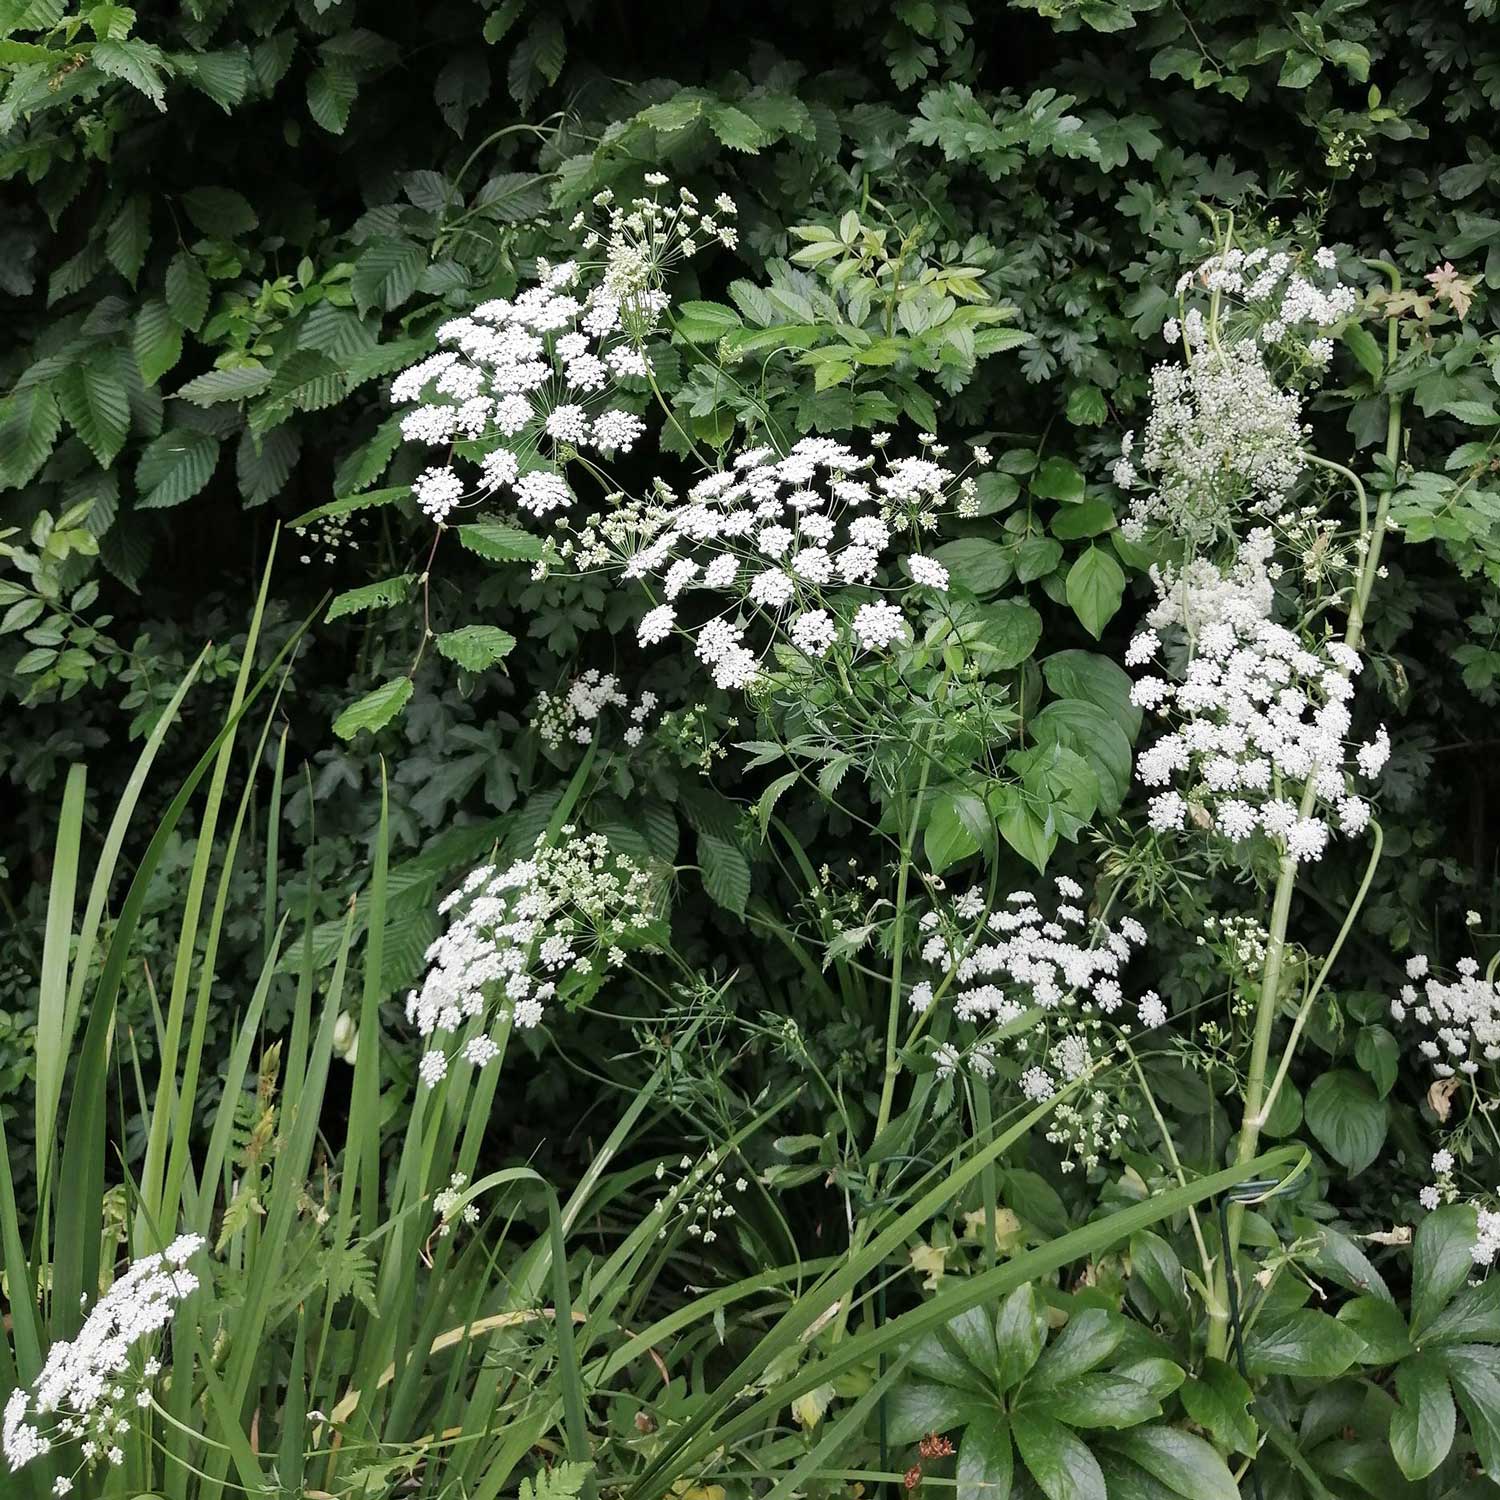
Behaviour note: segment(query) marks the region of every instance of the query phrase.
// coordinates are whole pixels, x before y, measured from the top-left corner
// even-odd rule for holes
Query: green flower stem
[[[1296,883],[1297,863],[1284,853],[1278,868],[1265,963],[1258,1001],[1242,1123],[1235,1143],[1235,1162],[1241,1164],[1255,1157],[1266,1116],[1285,1077],[1301,1035],[1303,1016],[1293,1027],[1269,1091],[1266,1084],[1271,1038],[1277,1013],[1291,902]],[[1366,612],[1377,574],[1394,491],[1400,448],[1402,401],[1399,394],[1390,395],[1386,451],[1389,468],[1377,504],[1351,606],[1344,640],[1353,650],[1361,649]],[[1237,1258],[1245,1211],[1244,1204],[1232,1203],[1227,1214],[1228,1243],[1222,1246],[1214,1284],[1214,1305],[1209,1308],[1208,1354],[1222,1360],[1228,1353],[1228,1275]],[[1396,364],[1398,333],[1394,317],[1387,325],[1387,373]],[[1361,905],[1381,846],[1377,829],[1377,847],[1354,907]],[[1309,817],[1316,796],[1311,782],[1302,797],[1300,816]],[[1349,924],[1348,918],[1318,980],[1320,987],[1328,966],[1344,940]],[[1397,291],[1401,282],[1394,267],[1383,266]]]

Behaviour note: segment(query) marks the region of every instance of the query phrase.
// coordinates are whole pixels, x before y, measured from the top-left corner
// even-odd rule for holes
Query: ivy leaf
[[[218,440],[206,432],[183,428],[170,430],[153,440],[143,451],[135,472],[136,486],[142,497],[137,503],[140,509],[165,508],[177,505],[199,493],[209,481],[216,466],[219,452]]]
[[[1069,568],[1065,586],[1066,599],[1085,628],[1097,639],[1102,635],[1104,627],[1119,609],[1123,597],[1125,578],[1122,570],[1111,555],[1099,547],[1092,547]]]
[[[413,686],[411,679],[403,677],[383,684],[344,709],[333,722],[333,730],[341,739],[350,740],[362,731],[375,732],[387,725],[401,713],[412,696]]]
[[[700,831],[698,835],[698,853],[706,892],[716,904],[740,917],[744,917],[751,890],[751,871],[748,862],[737,845],[727,839]]]
[[[55,389],[64,416],[103,468],[108,469],[123,445],[129,422],[128,389],[115,362],[98,359],[72,366],[59,377]]]
[[[154,385],[180,361],[183,345],[182,332],[165,302],[158,298],[152,298],[143,303],[135,319],[132,331],[132,347],[143,382],[148,386]]]
[[[516,639],[507,632],[496,627],[484,625],[472,625],[437,635],[435,642],[438,652],[468,671],[482,671],[503,660],[515,647]]]

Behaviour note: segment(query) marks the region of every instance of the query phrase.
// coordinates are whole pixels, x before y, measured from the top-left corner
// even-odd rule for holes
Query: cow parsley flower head
[[[1452,978],[1445,979],[1433,972],[1425,955],[1418,955],[1407,961],[1408,980],[1390,1006],[1391,1018],[1417,1038],[1416,1051],[1439,1079],[1462,1079],[1475,1088],[1481,1070],[1500,1062],[1500,987],[1491,976],[1481,974],[1477,962],[1469,957],[1460,961]]]
[[[816,663],[837,650],[845,660],[862,653],[885,654],[911,633],[907,607],[928,608],[950,585],[948,568],[922,549],[956,507],[954,496],[962,481],[927,453],[908,457],[862,452],[827,438],[804,438],[783,455],[763,446],[743,451],[680,495],[660,479],[649,496],[590,518],[557,547],[559,556],[583,568],[609,568],[648,590],[653,602],[638,624],[638,643],[653,645],[673,629],[685,629],[718,687],[743,687],[755,681],[778,646]]]
[[[439,907],[443,914],[458,910],[447,931],[426,952],[430,966],[421,988],[408,994],[406,1018],[432,1045],[418,1067],[424,1083],[431,1087],[443,1079],[455,1055],[476,1066],[485,1067],[500,1051],[486,1035],[499,1022],[527,1030],[541,1023],[548,1003],[569,986],[592,982],[624,962],[626,949],[645,943],[656,901],[655,882],[647,871],[627,856],[613,851],[604,837],[565,825],[555,846],[540,835],[531,856],[498,870],[492,865],[479,866]]]
[[[1376,779],[1390,751],[1385,728],[1363,743],[1351,741],[1350,675],[1359,669],[1359,655],[1340,642],[1309,641],[1270,618],[1274,597],[1269,568],[1274,539],[1263,528],[1251,534],[1228,569],[1198,558],[1177,573],[1157,572],[1158,601],[1126,659],[1143,671],[1132,686],[1132,703],[1165,722],[1166,730],[1137,758],[1136,775],[1154,793],[1148,806],[1148,825],[1158,833],[1185,829],[1191,817],[1236,842],[1262,831],[1299,862],[1319,860],[1335,831],[1357,836],[1370,822],[1370,809],[1356,782]]]
[[[1126,434],[1113,479],[1122,489],[1148,491],[1134,496],[1122,532],[1135,541],[1157,525],[1199,547],[1232,534],[1240,517],[1280,513],[1305,468],[1301,386],[1319,375],[1331,358],[1332,344],[1322,333],[1350,316],[1356,305],[1354,290],[1337,282],[1337,258],[1321,250],[1306,259],[1263,248],[1247,252],[1231,245],[1182,275],[1177,286],[1181,312],[1164,326],[1167,341],[1181,347],[1182,359],[1161,363],[1152,371],[1150,412],[1139,449],[1134,432]]]
[[[557,516],[575,499],[562,471],[575,456],[607,458],[630,451],[645,433],[645,423],[631,406],[642,404],[652,367],[646,343],[657,333],[669,303],[663,281],[673,267],[710,240],[734,245],[733,205],[703,215],[686,189],[666,206],[648,195],[625,205],[601,202],[605,223],[591,228],[584,213],[572,225],[580,235],[580,257],[555,264],[539,258],[534,281],[509,298],[492,298],[437,329],[438,351],[408,367],[392,381],[391,400],[408,407],[399,421],[404,441],[447,451],[412,484],[413,494],[425,515],[442,525],[456,507],[500,498],[531,520]]]
[[[74,1339],[54,1342],[34,1384],[13,1391],[3,1413],[3,1450],[13,1472],[49,1453],[58,1442],[79,1440],[85,1466],[92,1468],[101,1461],[116,1466],[124,1461],[117,1438],[130,1427],[129,1411],[150,1403],[149,1383],[162,1368],[149,1351],[155,1338],[171,1321],[179,1303],[197,1289],[199,1280],[186,1264],[206,1243],[201,1235],[182,1235],[162,1251],[136,1259],[97,1302]]]
[[[1078,904],[1083,889],[1069,877],[1060,877],[1050,911],[1028,890],[1018,890],[992,908],[978,887],[939,903],[922,917],[920,959],[933,976],[916,983],[909,1000],[921,1011],[945,999],[958,1021],[976,1027],[983,1042],[990,1027],[1001,1032],[983,1056],[992,1070],[997,1057],[1016,1056],[1022,1097],[1034,1101],[1048,1098],[1065,1086],[1093,1074],[1113,1045],[1105,1030],[1165,1024],[1166,1012],[1153,992],[1128,1001],[1121,976],[1131,957],[1146,942],[1146,930],[1129,916],[1113,924],[1091,919]]]
[[[531,716],[539,736],[550,749],[557,750],[566,743],[589,744],[594,740],[608,709],[619,708],[629,723],[623,735],[626,745],[633,748],[642,741],[647,722],[660,703],[657,695],[649,690],[642,691],[633,703],[616,676],[589,669],[573,680],[565,690],[556,693],[540,692],[533,706]]]

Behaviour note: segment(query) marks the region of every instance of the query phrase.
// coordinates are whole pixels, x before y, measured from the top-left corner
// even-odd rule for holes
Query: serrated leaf
[[[394,309],[410,296],[426,263],[426,254],[421,246],[412,241],[388,238],[376,240],[365,249],[356,263],[351,288],[356,304],[362,315],[375,308]]]
[[[316,123],[331,134],[342,135],[347,126],[351,110],[359,91],[358,80],[352,72],[340,66],[319,66],[308,75],[306,94],[309,112]]]
[[[784,793],[798,782],[799,772],[791,771],[784,774],[768,785],[757,802],[756,811],[763,838],[766,835],[771,817],[777,802]]]
[[[165,302],[157,297],[143,303],[135,318],[132,329],[132,347],[143,382],[147,385],[154,385],[179,362],[183,347],[182,332]]]
[[[54,384],[58,402],[70,425],[104,468],[109,468],[123,444],[129,423],[128,389],[116,364],[101,359],[70,367]]]
[[[516,639],[507,632],[496,627],[484,625],[472,625],[438,635],[434,641],[440,653],[468,671],[482,671],[504,659],[515,647]]]
[[[219,187],[200,187],[183,194],[183,205],[191,221],[203,234],[220,239],[231,240],[254,229],[259,222],[257,214],[245,197],[235,190]]]
[[[348,615],[381,608],[388,608],[403,601],[408,595],[416,574],[402,574],[341,593],[331,601],[325,617],[326,624]]]
[[[723,145],[733,150],[755,154],[767,142],[764,132],[750,115],[732,105],[721,104],[710,109],[708,117],[711,130]]]
[[[107,40],[97,42],[89,54],[89,61],[102,72],[125,82],[146,96],[158,110],[165,111],[165,79],[166,59],[160,49],[139,39],[127,40]]]
[[[136,193],[129,196],[107,229],[105,241],[106,255],[111,265],[134,287],[150,243],[150,204],[144,194]]]
[[[727,839],[699,831],[698,837],[698,853],[705,891],[716,904],[737,916],[744,916],[751,891],[752,881],[750,866],[737,845]]]
[[[280,493],[300,455],[301,439],[295,426],[281,425],[260,438],[247,428],[241,435],[236,454],[236,475],[241,494],[248,506],[255,506],[265,503]]]
[[[61,429],[62,417],[57,401],[48,386],[36,385],[17,392],[0,406],[0,473],[6,487],[20,487],[29,482],[51,454]]]
[[[210,295],[209,281],[196,257],[190,252],[184,250],[175,255],[168,266],[165,281],[166,302],[171,315],[184,329],[195,331],[199,328],[207,312]]]
[[[481,556],[494,561],[536,561],[542,556],[543,546],[541,539],[530,533],[498,522],[476,522],[457,527],[459,538],[463,546]]]
[[[184,428],[170,430],[153,440],[143,451],[135,472],[136,487],[141,497],[137,503],[139,509],[165,508],[177,505],[199,493],[208,482],[218,461],[219,441],[205,432]]]
[[[350,740],[362,731],[376,732],[391,722],[403,711],[413,692],[412,680],[404,677],[383,684],[344,709],[334,721],[333,730],[341,739]]]
[[[176,397],[204,407],[227,401],[239,401],[258,394],[270,385],[272,378],[271,370],[256,366],[211,371],[188,382],[175,393]]]
[[[546,211],[548,200],[545,179],[535,174],[511,172],[498,174],[487,180],[475,196],[470,208],[496,223],[513,224],[536,218]]]

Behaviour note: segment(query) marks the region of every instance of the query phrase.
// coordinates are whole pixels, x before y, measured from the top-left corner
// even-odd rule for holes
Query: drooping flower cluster
[[[1132,688],[1132,701],[1173,726],[1137,758],[1137,776],[1147,788],[1161,788],[1149,803],[1149,822],[1156,831],[1182,829],[1189,817],[1235,841],[1262,831],[1298,861],[1321,858],[1331,835],[1330,811],[1345,834],[1360,834],[1370,821],[1370,808],[1353,784],[1376,779],[1389,755],[1389,739],[1383,727],[1367,742],[1350,746],[1352,676],[1362,667],[1358,653],[1338,641],[1309,642],[1272,619],[1273,589],[1268,566],[1274,543],[1268,530],[1252,532],[1228,570],[1198,559],[1176,574],[1157,574],[1160,600],[1126,653],[1127,665],[1139,668],[1158,661],[1170,675],[1142,675]]]
[[[921,958],[939,977],[914,984],[908,998],[913,1010],[925,1012],[942,992],[958,1019],[979,1026],[1008,1027],[1037,1011],[1036,1023],[1011,1038],[1024,1067],[1019,1079],[1020,1092],[1031,1101],[1048,1099],[1061,1087],[1091,1074],[1103,1059],[1100,1037],[1106,1021],[1125,1031],[1134,1023],[1149,1028],[1166,1021],[1165,1007],[1153,992],[1129,1002],[1119,978],[1132,953],[1146,941],[1145,929],[1131,917],[1114,924],[1090,919],[1080,904],[1083,888],[1066,876],[1056,880],[1058,900],[1050,917],[1029,890],[1013,892],[999,908],[987,910],[985,894],[976,888],[923,915]],[[989,1046],[979,1074],[988,1077],[998,1049]]]
[[[54,1343],[32,1387],[14,1390],[5,1407],[2,1444],[12,1472],[49,1453],[58,1441],[79,1441],[84,1466],[123,1464],[122,1438],[130,1429],[130,1410],[151,1405],[150,1384],[162,1367],[147,1347],[170,1322],[179,1303],[199,1287],[198,1277],[186,1268],[188,1260],[204,1246],[203,1236],[183,1234],[161,1252],[136,1259],[96,1303],[74,1340]],[[72,1489],[72,1478],[62,1479],[56,1492],[64,1495]]]
[[[773,646],[786,645],[806,659],[821,659],[837,648],[854,654],[885,652],[910,629],[901,602],[915,591],[928,600],[948,590],[948,570],[922,550],[945,514],[973,511],[973,485],[940,465],[941,447],[930,445],[931,456],[883,460],[823,438],[806,438],[781,458],[768,448],[753,448],[679,497],[659,481],[653,497],[591,520],[561,551],[583,566],[613,566],[646,585],[656,600],[637,628],[641,645],[656,644],[678,628],[693,636],[696,653],[721,688],[745,687]],[[710,616],[698,625],[687,622],[704,611],[684,609],[683,595],[708,595]]]
[[[557,694],[540,693],[532,709],[532,719],[542,740],[551,748],[558,749],[566,740],[585,745],[593,740],[606,709],[613,707],[622,710],[630,721],[622,739],[631,749],[642,742],[646,722],[659,703],[657,695],[649,690],[641,692],[633,705],[617,676],[590,669],[574,680],[565,691]]]
[[[391,386],[392,401],[416,403],[400,421],[404,440],[449,450],[446,456],[420,473],[411,489],[424,513],[441,525],[456,506],[501,497],[530,519],[554,518],[575,500],[563,469],[576,455],[610,457],[630,450],[646,429],[628,394],[643,392],[652,367],[643,345],[660,324],[669,304],[660,282],[667,266],[710,238],[734,244],[733,228],[699,214],[687,190],[669,209],[646,197],[620,209],[606,191],[594,203],[609,210],[609,227],[586,236],[584,249],[605,248],[598,265],[538,260],[537,281],[511,298],[492,299],[438,327],[439,351],[400,373]],[[733,215],[733,201],[722,199],[719,211]]]
[[[605,838],[565,824],[555,847],[540,836],[531,856],[498,870],[492,864],[479,867],[439,906],[443,913],[460,910],[448,929],[427,951],[430,968],[420,989],[407,996],[406,1016],[424,1039],[463,1036],[456,1050],[475,1067],[487,1066],[500,1052],[489,1032],[498,1020],[526,1030],[541,1023],[546,1007],[564,985],[592,980],[623,963],[627,948],[640,945],[650,924],[655,892],[652,877],[628,856],[614,852]],[[428,1087],[444,1078],[452,1058],[441,1046],[432,1045],[420,1061],[419,1076]]]
[[[1483,1065],[1500,1062],[1500,987],[1493,978],[1481,975],[1476,960],[1468,958],[1458,961],[1454,978],[1447,983],[1431,972],[1427,956],[1418,954],[1407,961],[1408,983],[1402,986],[1399,998],[1390,1004],[1391,1016],[1397,1022],[1420,1027],[1425,1034],[1416,1046],[1440,1079],[1461,1075],[1471,1080]]]
[[[1168,342],[1182,343],[1183,362],[1159,364],[1152,372],[1150,412],[1139,453],[1133,432],[1125,434],[1114,482],[1128,491],[1148,483],[1149,493],[1134,496],[1122,531],[1138,541],[1150,527],[1160,525],[1198,546],[1228,535],[1242,514],[1274,515],[1281,510],[1305,467],[1302,397],[1284,379],[1320,370],[1331,358],[1333,343],[1322,333],[1354,311],[1355,292],[1337,282],[1333,252],[1320,248],[1307,266],[1283,252],[1229,249],[1184,274],[1177,285],[1185,313],[1164,325]],[[1208,315],[1186,297],[1207,292],[1210,298]],[[1232,316],[1222,304],[1240,308]]]

